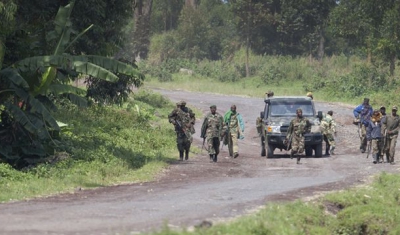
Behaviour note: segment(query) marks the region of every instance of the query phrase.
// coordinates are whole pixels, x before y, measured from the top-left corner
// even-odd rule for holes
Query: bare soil
[[[179,228],[195,226],[205,221],[220,222],[250,213],[269,202],[292,201],[298,199],[309,200],[327,192],[344,189],[364,183],[380,172],[399,173],[399,165],[382,164],[372,164],[372,158],[360,153],[357,127],[352,124],[352,107],[344,104],[316,102],[316,109],[325,112],[332,109],[338,126],[337,147],[336,155],[319,158],[309,157],[301,159],[301,164],[297,165],[295,159],[291,159],[286,151],[275,150],[276,157],[268,159],[260,156],[261,151],[260,142],[255,127],[255,120],[264,106],[263,99],[256,98],[176,91],[158,90],[174,101],[185,99],[189,107],[199,108],[204,113],[208,112],[211,104],[217,104],[217,112],[224,113],[232,104],[236,104],[238,112],[242,114],[246,124],[245,139],[239,142],[240,157],[234,159],[229,157],[226,146],[223,147],[217,163],[210,163],[205,149],[198,155],[191,154],[189,161],[178,161],[178,157],[154,182],[100,188],[93,190],[82,190],[75,193],[10,203],[0,204],[0,234],[101,234],[134,233],[156,231],[165,226]],[[197,117],[196,132],[193,144],[201,150],[203,141],[199,136],[202,117]],[[333,214],[337,209],[337,205],[330,205]]]

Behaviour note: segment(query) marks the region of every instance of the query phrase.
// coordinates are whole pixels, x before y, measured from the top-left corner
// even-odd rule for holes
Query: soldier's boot
[[[373,163],[376,164],[378,160],[378,154],[374,154],[373,157]]]
[[[208,155],[210,156],[210,162],[213,162],[213,157],[214,159],[213,154]]]
[[[215,154],[214,153],[213,162],[217,162],[217,156],[219,155]]]
[[[335,150],[335,146],[333,146],[330,150],[330,154],[333,155],[335,155],[334,150]]]
[[[330,145],[326,145],[326,150],[325,148],[326,152],[325,150],[325,155],[328,156],[330,155]]]
[[[389,163],[390,162],[390,158],[388,153],[387,152],[385,153],[386,157],[386,163]]]
[[[293,151],[291,151],[290,156],[290,157],[292,160],[294,155]]]
[[[189,150],[185,150],[185,160],[188,160],[189,156]]]
[[[298,154],[297,159],[297,164],[300,164],[300,160],[301,158]]]
[[[179,157],[180,159],[178,160],[182,161],[183,160],[184,152],[183,151],[179,151]]]

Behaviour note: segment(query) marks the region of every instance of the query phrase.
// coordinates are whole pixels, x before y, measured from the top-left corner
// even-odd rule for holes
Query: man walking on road
[[[357,121],[360,140],[360,149],[362,153],[365,153],[367,145],[366,132],[366,126],[367,126],[371,116],[372,116],[373,110],[371,106],[369,104],[369,98],[364,98],[364,102],[355,108],[353,111],[354,116]]]
[[[311,124],[309,120],[302,115],[302,109],[298,108],[296,111],[297,117],[291,120],[287,133],[286,140],[284,141],[288,144],[291,144],[291,158],[293,158],[294,154],[297,154],[297,164],[300,164],[300,160],[301,158],[299,154],[303,153],[304,152],[305,144],[304,135],[305,133],[309,133],[311,130]]]
[[[227,134],[225,135],[223,140],[224,140],[223,144],[228,145],[229,153],[230,156],[235,158],[239,156],[238,141],[238,139],[243,139],[244,137],[243,133],[245,128],[243,119],[241,115],[236,110],[236,105],[232,105],[230,110],[224,114],[224,122],[227,128]]]
[[[168,115],[169,122],[173,124],[175,128],[175,131],[177,135],[177,146],[179,153],[179,160],[182,161],[185,154],[185,160],[188,160],[189,156],[189,152],[193,138],[192,139],[192,134],[194,133],[195,115],[190,108],[186,107],[186,101],[181,101],[177,103],[177,107]]]
[[[224,123],[223,118],[220,114],[216,112],[217,108],[216,105],[211,105],[210,108],[210,113],[207,114],[203,122],[201,129],[201,138],[206,139],[208,148],[208,152],[210,157],[210,162],[217,162],[217,157],[219,153],[219,149],[221,137],[223,137],[225,128],[224,127]]]
[[[382,133],[384,137],[386,142],[385,145],[386,145],[384,150],[389,156],[389,160],[390,164],[394,164],[394,159],[396,143],[400,126],[400,119],[398,114],[397,116],[397,110],[398,110],[397,106],[393,106],[391,115],[387,115],[383,121],[382,124]]]
[[[375,164],[379,162],[380,154],[382,150],[382,146],[383,144],[382,140],[381,127],[381,122],[382,116],[379,110],[374,110],[372,117],[367,126],[366,133],[367,137],[367,141],[370,143],[372,151],[373,163]],[[368,154],[370,154],[369,151]]]

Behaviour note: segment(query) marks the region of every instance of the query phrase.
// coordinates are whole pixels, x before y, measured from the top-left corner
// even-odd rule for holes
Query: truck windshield
[[[269,112],[270,116],[296,116],[296,110],[301,107],[303,114],[303,116],[314,116],[313,107],[311,102],[276,102],[272,103],[271,103]]]

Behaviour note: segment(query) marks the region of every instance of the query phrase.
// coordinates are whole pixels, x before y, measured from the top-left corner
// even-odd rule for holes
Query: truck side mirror
[[[264,117],[264,111],[260,112],[260,118],[263,119]]]

